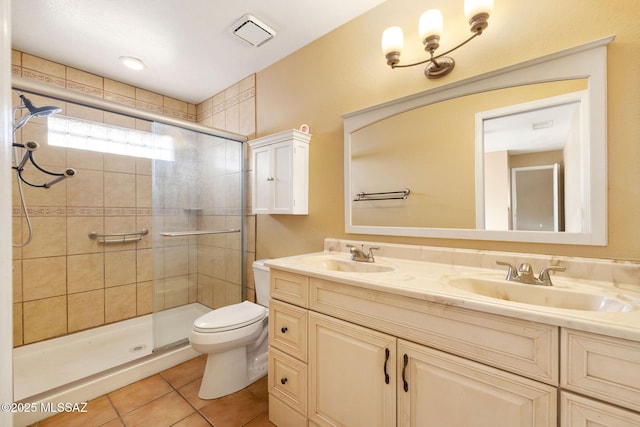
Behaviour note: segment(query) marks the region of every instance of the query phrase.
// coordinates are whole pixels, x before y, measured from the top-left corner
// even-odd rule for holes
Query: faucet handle
[[[549,271],[565,271],[567,267],[555,266],[549,266],[542,269],[539,275],[538,280],[542,282],[549,283],[547,284],[552,285],[550,276]]]
[[[507,266],[508,268],[506,278],[506,280],[510,281],[513,280],[517,280],[519,276],[517,271],[515,267],[511,264],[507,262],[501,261],[496,261],[496,264],[499,265]]]
[[[378,250],[381,248],[379,247],[370,247],[368,253],[368,258],[369,262],[373,262],[375,261],[373,253],[374,250]]]

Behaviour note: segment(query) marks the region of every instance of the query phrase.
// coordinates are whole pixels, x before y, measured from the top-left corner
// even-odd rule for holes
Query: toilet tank
[[[262,259],[254,261],[252,266],[254,275],[255,288],[256,294],[256,300],[258,304],[268,307],[269,305],[269,267],[265,266],[264,263],[268,259]]]

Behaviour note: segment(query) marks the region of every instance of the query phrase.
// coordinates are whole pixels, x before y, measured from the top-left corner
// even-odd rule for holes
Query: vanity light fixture
[[[145,66],[143,62],[139,59],[134,57],[126,56],[121,56],[119,59],[123,64],[124,65],[129,68],[135,70],[141,70],[145,68]]]
[[[411,67],[417,65],[426,64],[425,74],[428,79],[435,79],[445,76],[454,68],[455,62],[453,58],[446,56],[480,35],[488,27],[488,19],[493,8],[493,0],[465,0],[464,5],[465,15],[469,22],[470,30],[473,35],[453,48],[436,56],[434,52],[438,49],[443,26],[443,20],[442,13],[437,9],[430,9],[423,13],[419,20],[419,35],[426,51],[430,57],[426,60],[410,64],[400,65],[400,55],[404,44],[402,28],[396,26],[387,28],[382,34],[382,49],[388,64],[392,68],[398,68]]]

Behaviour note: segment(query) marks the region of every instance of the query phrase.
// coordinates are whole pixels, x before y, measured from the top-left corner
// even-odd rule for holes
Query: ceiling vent
[[[245,15],[233,25],[232,30],[233,34],[252,46],[258,47],[275,37],[276,33],[274,30],[252,15],[249,14]]]

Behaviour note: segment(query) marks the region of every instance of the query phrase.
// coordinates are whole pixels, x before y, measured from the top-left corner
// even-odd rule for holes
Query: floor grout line
[[[177,407],[181,407],[185,402],[192,411],[170,425],[174,426],[197,414],[209,426],[214,426],[213,421],[208,418],[202,411],[217,400],[223,399],[227,396],[209,400],[199,399],[205,402],[201,407],[197,396],[191,399],[187,396],[186,391],[181,391],[190,386],[193,388],[194,383],[202,380],[202,376],[193,379],[194,370],[194,366],[185,366],[185,370],[181,371],[186,375],[181,378],[181,372],[179,368],[172,372],[169,376],[173,378],[174,383],[180,384],[182,378],[193,378],[192,380],[177,387],[165,376],[167,371],[181,365],[176,366],[149,376],[128,385],[99,396],[91,400],[96,400],[103,397],[107,399],[108,404],[115,417],[101,424],[103,426],[119,421],[120,425],[127,427],[124,417],[136,411],[142,410],[145,406],[150,405],[162,398],[166,398],[169,394],[173,393],[180,399],[175,402],[181,402]],[[118,409],[112,395],[118,391],[150,379],[157,374],[161,378],[163,383],[169,386],[166,391],[150,400],[130,409],[125,406],[119,405],[127,410],[122,413]],[[238,425],[238,427],[246,427],[250,425],[258,419],[268,413],[268,395],[264,389],[269,385],[264,377],[257,380],[253,383],[242,389],[230,394],[229,396],[246,390],[260,405],[267,404],[266,409],[258,413],[251,419]],[[41,422],[46,420],[42,420],[31,426],[33,427],[42,426]],[[233,406],[226,410],[234,411]],[[133,390],[132,393],[137,393],[137,390]],[[193,389],[188,391],[193,394]],[[56,420],[51,420],[55,424]],[[188,409],[183,407],[185,411]],[[186,364],[190,362],[183,362]]]

